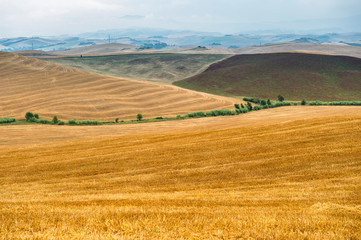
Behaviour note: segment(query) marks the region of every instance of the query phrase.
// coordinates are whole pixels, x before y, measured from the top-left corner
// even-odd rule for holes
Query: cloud
[[[146,18],[144,17],[146,16],[138,15],[123,15],[125,16],[121,16],[120,19],[131,20],[138,20]]]
[[[288,23],[294,21],[314,19],[343,18],[361,14],[361,0],[355,0],[271,0],[225,0],[221,1],[211,0],[10,0],[0,0],[0,36],[39,35],[51,35],[67,33],[79,33],[114,28],[143,27],[165,28],[228,32],[238,32],[244,29],[261,28],[272,22],[277,23],[279,28],[283,27],[282,23]]]

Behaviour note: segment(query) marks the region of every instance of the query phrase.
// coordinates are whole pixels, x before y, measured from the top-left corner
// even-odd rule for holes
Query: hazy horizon
[[[222,2],[211,0],[155,0],[151,1],[141,0],[123,0],[119,1],[113,0],[54,0],[50,1],[40,0],[35,1],[25,0],[14,0],[10,1],[0,0],[0,38],[16,37],[21,36],[27,37],[34,36],[51,36],[67,34],[74,35],[86,32],[93,32],[106,29],[149,28],[211,32],[216,32],[224,34],[242,33],[262,31],[275,31],[287,33],[304,33],[318,31],[341,32],[361,32],[359,24],[361,17],[361,1],[355,0],[321,0],[317,1],[305,0],[275,0],[271,1],[263,0],[256,1],[246,0],[226,0]]]

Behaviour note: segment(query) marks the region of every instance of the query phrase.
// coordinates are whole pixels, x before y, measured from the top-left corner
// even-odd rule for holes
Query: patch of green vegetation
[[[16,119],[14,118],[0,118],[0,124],[4,124],[16,122]]]
[[[90,71],[111,76],[131,78],[145,80],[150,80],[170,83],[182,79],[192,76],[201,72],[207,68],[211,64],[230,56],[231,55],[217,54],[187,54],[165,53],[149,53],[145,54],[140,53],[138,54],[127,54],[113,55],[93,56],[73,57],[51,58],[41,58],[44,60],[60,64],[66,66],[78,68],[86,71]]]
[[[231,96],[235,97],[248,96],[253,96],[265,99],[270,98],[274,98],[279,95],[287,99],[295,100],[304,98],[309,100],[336,101],[349,101],[361,99],[361,59],[351,57],[309,54],[299,53],[273,53],[267,54],[237,55],[213,64],[205,71],[192,77],[179,81],[173,83],[174,85],[185,88],[225,96]]]

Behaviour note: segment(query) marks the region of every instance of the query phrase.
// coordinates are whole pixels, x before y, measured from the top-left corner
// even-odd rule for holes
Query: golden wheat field
[[[137,113],[141,113],[147,118],[162,116],[169,116],[174,117],[178,114],[183,114],[196,111],[203,111],[215,109],[232,108],[236,100],[228,98],[190,91],[166,84],[117,78],[82,71],[35,59],[11,53],[0,52],[0,107],[1,117],[7,117],[24,118],[25,113],[29,111],[38,113],[41,118],[51,118],[56,115],[63,120],[68,120],[74,118],[79,120],[90,119],[95,120],[112,121],[116,118],[125,119],[136,119]]]
[[[6,142],[0,149],[0,238],[5,239],[361,239],[361,111],[359,107],[303,107],[299,106],[265,110],[237,116],[198,119],[130,125],[93,127],[28,125],[0,126],[1,141]]]

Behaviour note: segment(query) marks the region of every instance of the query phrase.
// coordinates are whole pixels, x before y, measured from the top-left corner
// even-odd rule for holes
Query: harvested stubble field
[[[287,107],[276,109],[270,109],[237,116],[197,119],[146,124],[94,127],[94,131],[84,137],[91,127],[51,126],[36,125],[45,129],[41,143],[28,140],[40,135],[30,136],[26,129],[35,125],[3,126],[12,144],[0,148],[0,236],[5,239],[33,238],[38,239],[66,238],[81,239],[222,239],[250,238],[262,239],[360,239],[361,221],[361,112],[359,107]],[[116,127],[125,131],[125,136],[107,136],[107,131]],[[52,128],[59,129],[61,140],[54,138]],[[21,127],[24,140],[20,142]],[[96,137],[92,134],[105,131]]]
[[[232,108],[236,100],[187,90],[166,84],[111,77],[79,70],[11,53],[0,52],[0,117],[7,117],[24,118],[25,113],[29,111],[38,113],[40,117],[50,119],[56,114],[60,120],[68,120],[74,118],[80,120],[88,119],[108,121],[113,121],[116,117],[121,120],[136,119],[137,113],[141,113],[147,118],[162,116],[169,116],[174,117],[178,114],[183,114],[191,112],[217,109]]]

